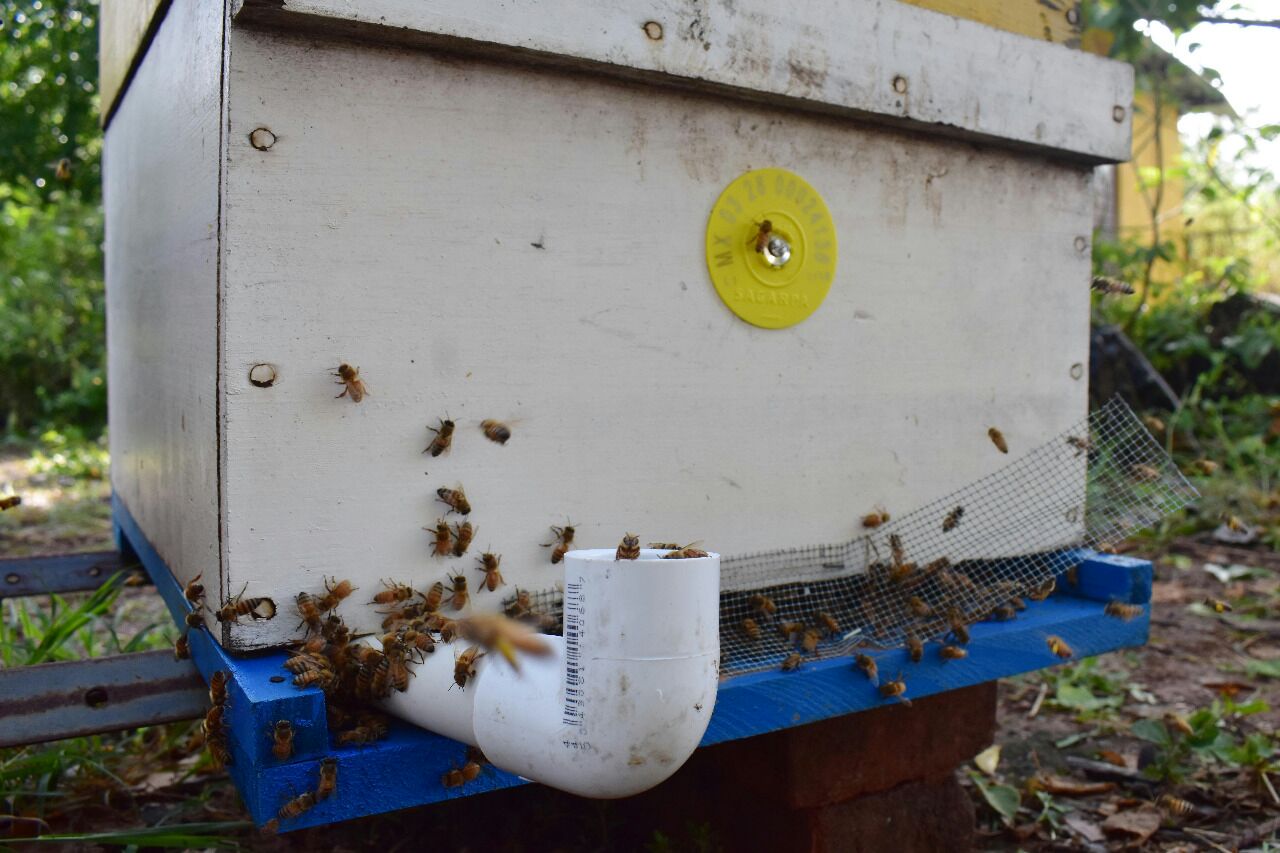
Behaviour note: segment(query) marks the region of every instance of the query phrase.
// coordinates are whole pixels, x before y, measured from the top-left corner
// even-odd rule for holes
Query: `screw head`
[[[1120,105],[1115,105],[1113,108],[1112,117],[1115,122],[1119,123],[1124,121],[1126,114],[1126,110],[1124,106]]]
[[[774,236],[769,239],[762,253],[767,263],[774,268],[781,268],[789,262],[791,255],[791,248],[788,242],[779,236]]]

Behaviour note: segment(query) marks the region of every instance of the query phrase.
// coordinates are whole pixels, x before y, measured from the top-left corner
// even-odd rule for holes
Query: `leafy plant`
[[[1076,664],[1067,665],[1044,671],[1043,678],[1050,688],[1048,704],[1059,709],[1075,712],[1081,721],[1108,717],[1124,704],[1128,686],[1120,681],[1099,670],[1097,658],[1087,658]]]

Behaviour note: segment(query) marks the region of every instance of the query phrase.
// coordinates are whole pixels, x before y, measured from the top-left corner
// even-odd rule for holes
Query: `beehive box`
[[[275,598],[287,618],[223,626],[222,644],[233,652],[277,645],[296,635],[289,600],[332,576],[351,579],[369,598],[384,578],[425,586],[461,571],[477,582],[473,553],[457,561],[430,557],[430,528],[444,513],[436,488],[465,485],[478,547],[501,553],[508,589],[553,586],[548,527],[574,521],[581,546],[608,546],[632,529],[645,540],[701,540],[726,555],[849,539],[870,507],[916,508],[1001,466],[986,429],[999,424],[1015,454],[1057,433],[1086,413],[1092,166],[1128,156],[1131,70],[1120,64],[887,0],[831,0],[797,9],[763,1],[512,4],[480,10],[461,0],[424,4],[403,0],[202,3],[173,0],[111,114],[105,149],[112,479],[118,500],[181,583],[201,573],[223,599],[241,592]],[[718,236],[744,251],[756,227],[745,217],[717,232],[712,211],[725,188],[747,172],[771,167],[797,174],[825,201],[834,233],[828,294],[804,321],[781,329],[744,322],[712,285],[706,244]],[[330,372],[340,361],[358,365],[371,393],[359,405],[339,398]],[[446,415],[459,424],[451,451],[426,457],[430,426]],[[513,424],[505,447],[486,441],[477,424],[489,417]],[[358,628],[375,624],[371,609],[343,614]],[[496,608],[499,594],[483,592],[476,606]]]

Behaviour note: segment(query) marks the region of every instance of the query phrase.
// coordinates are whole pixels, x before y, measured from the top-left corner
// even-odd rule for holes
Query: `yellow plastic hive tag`
[[[833,281],[837,257],[837,242],[834,224],[823,198],[804,179],[784,169],[768,168],[747,172],[733,181],[723,192],[711,211],[706,234],[706,257],[711,279],[720,297],[735,314],[747,322],[763,328],[785,328],[805,320],[823,303]]]

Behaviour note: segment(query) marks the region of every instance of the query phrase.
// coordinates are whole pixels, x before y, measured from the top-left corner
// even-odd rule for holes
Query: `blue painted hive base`
[[[266,824],[287,801],[318,786],[321,759],[333,757],[338,765],[337,793],[297,817],[279,822],[283,832],[526,784],[523,779],[488,765],[472,783],[445,789],[441,776],[466,761],[466,745],[400,722],[393,722],[388,738],[364,747],[338,746],[331,742],[322,691],[294,687],[282,666],[287,656],[281,652],[239,658],[228,655],[204,628],[189,632],[191,656],[207,682],[217,670],[229,673],[227,723],[232,764],[227,768],[256,824]],[[1148,561],[1080,551],[1075,587],[1059,580],[1057,593],[1042,603],[1031,602],[1015,621],[972,624],[967,659],[943,662],[932,647],[920,664],[912,663],[903,649],[872,653],[883,677],[904,673],[908,698],[918,698],[1063,663],[1048,647],[1048,636],[1061,637],[1080,658],[1146,643],[1149,625],[1149,612],[1127,622],[1104,615],[1103,608],[1111,600],[1146,605],[1150,600],[1152,568]],[[723,680],[703,747],[869,709],[897,701],[884,699],[847,656],[807,662],[800,670],[755,672]],[[117,537],[121,552],[137,554],[180,625],[189,609],[181,588],[120,500],[112,498]],[[283,762],[272,756],[272,730],[278,720],[290,720],[295,731],[293,756]]]

